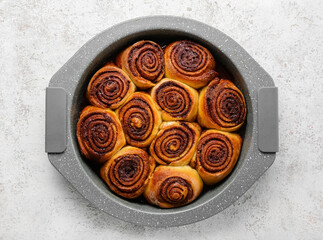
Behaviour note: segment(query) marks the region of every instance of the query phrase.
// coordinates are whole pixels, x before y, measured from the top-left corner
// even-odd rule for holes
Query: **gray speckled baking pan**
[[[165,16],[138,18],[112,27],[97,35],[83,46],[52,78],[46,92],[46,151],[52,164],[81,194],[98,208],[107,213],[120,219],[137,224],[151,226],[178,226],[196,222],[215,215],[233,203],[251,187],[254,183],[273,163],[278,149],[278,123],[277,90],[272,79],[245,50],[229,37],[217,30],[205,24],[184,18]],[[78,149],[76,137],[76,125],[80,111],[84,106],[84,94],[90,77],[109,59],[122,49],[138,40],[143,39],[154,40],[162,44],[177,39],[191,39],[207,47],[213,54],[218,62],[222,63],[234,76],[236,83],[245,96],[248,110],[247,121],[241,133],[244,139],[242,150],[237,165],[226,180],[202,194],[197,200],[186,206],[173,209],[160,209],[138,201],[128,201],[113,194],[81,155]]]

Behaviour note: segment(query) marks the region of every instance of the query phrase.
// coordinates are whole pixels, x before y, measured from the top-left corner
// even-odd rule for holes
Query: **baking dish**
[[[249,189],[252,185],[273,163],[278,149],[278,91],[272,79],[246,51],[227,35],[205,24],[185,18],[166,16],[155,16],[131,20],[114,26],[104,31],[93,38],[77,51],[73,57],[53,76],[46,91],[46,125],[45,148],[51,163],[79,192],[95,206],[105,212],[120,219],[140,225],[165,227],[189,224],[213,216],[232,204]],[[129,201],[119,197],[111,192],[106,185],[82,156],[78,148],[76,137],[76,124],[81,110],[86,104],[84,98],[87,85],[92,75],[106,62],[127,46],[141,39],[153,40],[163,45],[178,39],[190,39],[199,43],[208,48],[214,56],[217,62],[221,62],[234,76],[235,82],[245,96],[247,107],[247,121],[240,133],[243,138],[243,144],[238,162],[231,174],[224,181],[205,192],[196,200],[190,204],[179,208],[169,209],[160,209],[138,201]]]

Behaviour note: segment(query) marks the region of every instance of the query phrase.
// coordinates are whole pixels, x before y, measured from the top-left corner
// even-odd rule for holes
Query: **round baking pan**
[[[275,154],[278,150],[278,123],[277,90],[272,79],[246,51],[228,36],[217,30],[207,25],[196,21],[178,17],[162,16],[156,16],[131,20],[114,26],[97,35],[84,45],[52,78],[46,91],[46,131],[45,146],[51,163],[83,196],[99,209],[117,218],[140,225],[165,227],[170,226],[178,226],[196,222],[214,215],[218,213],[233,203],[252,186],[252,185],[274,162]],[[97,174],[95,167],[89,165],[87,161],[80,153],[76,138],[76,124],[82,108],[86,105],[85,96],[86,87],[92,75],[109,60],[113,59],[116,54],[126,47],[139,40],[152,40],[164,45],[177,39],[188,39],[201,44],[210,50],[218,63],[222,64],[234,77],[234,82],[240,89],[245,97],[248,111],[246,124],[239,132],[243,138],[243,144],[238,162],[231,174],[223,181],[217,185],[210,187],[191,204],[182,207],[171,209],[161,209],[144,203],[141,199],[132,201],[124,199],[112,193]]]

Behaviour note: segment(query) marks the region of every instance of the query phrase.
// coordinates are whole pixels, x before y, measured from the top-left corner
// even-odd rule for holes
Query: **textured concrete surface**
[[[1,38],[0,51],[1,55],[0,64],[0,150],[1,154],[0,163],[0,239],[153,239],[287,239],[323,239],[323,141],[321,133],[323,129],[322,103],[323,99],[323,21],[322,17],[323,5],[321,0],[275,1],[209,1],[203,0],[177,1],[84,1],[18,1],[0,0],[0,28]],[[44,108],[45,90],[50,78],[87,40],[106,28],[122,21],[138,16],[165,14],[189,17],[211,25],[226,33],[244,47],[274,79],[279,88],[280,148],[275,163],[246,194],[233,205],[219,214],[204,221],[186,226],[168,229],[157,229],[133,225],[113,218],[97,210],[77,193],[50,164],[44,151]]]

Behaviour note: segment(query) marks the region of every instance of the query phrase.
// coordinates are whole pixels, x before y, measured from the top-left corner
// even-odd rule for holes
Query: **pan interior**
[[[251,145],[251,138],[253,126],[253,115],[250,96],[247,86],[242,76],[227,56],[211,43],[198,36],[185,32],[161,29],[157,30],[144,31],[133,34],[117,40],[101,51],[88,66],[81,77],[73,95],[70,117],[70,126],[72,142],[76,151],[76,157],[96,187],[106,194],[108,198],[118,201],[120,204],[136,210],[145,212],[163,214],[186,211],[199,206],[215,197],[231,183],[243,165],[247,151]],[[233,170],[227,178],[218,184],[210,187],[206,186],[200,196],[193,202],[183,207],[172,209],[160,209],[150,205],[142,198],[131,200],[124,199],[111,192],[106,184],[100,178],[98,174],[99,167],[92,164],[82,156],[79,150],[76,135],[76,126],[81,111],[88,103],[85,97],[86,88],[91,78],[95,72],[103,66],[106,62],[113,61],[117,53],[139,40],[152,40],[164,47],[169,43],[178,40],[191,40],[200,44],[208,49],[214,56],[217,64],[222,65],[228,72],[232,74],[233,81],[242,92],[245,98],[247,106],[247,121],[242,128],[238,132],[243,139],[243,144],[238,162]]]

